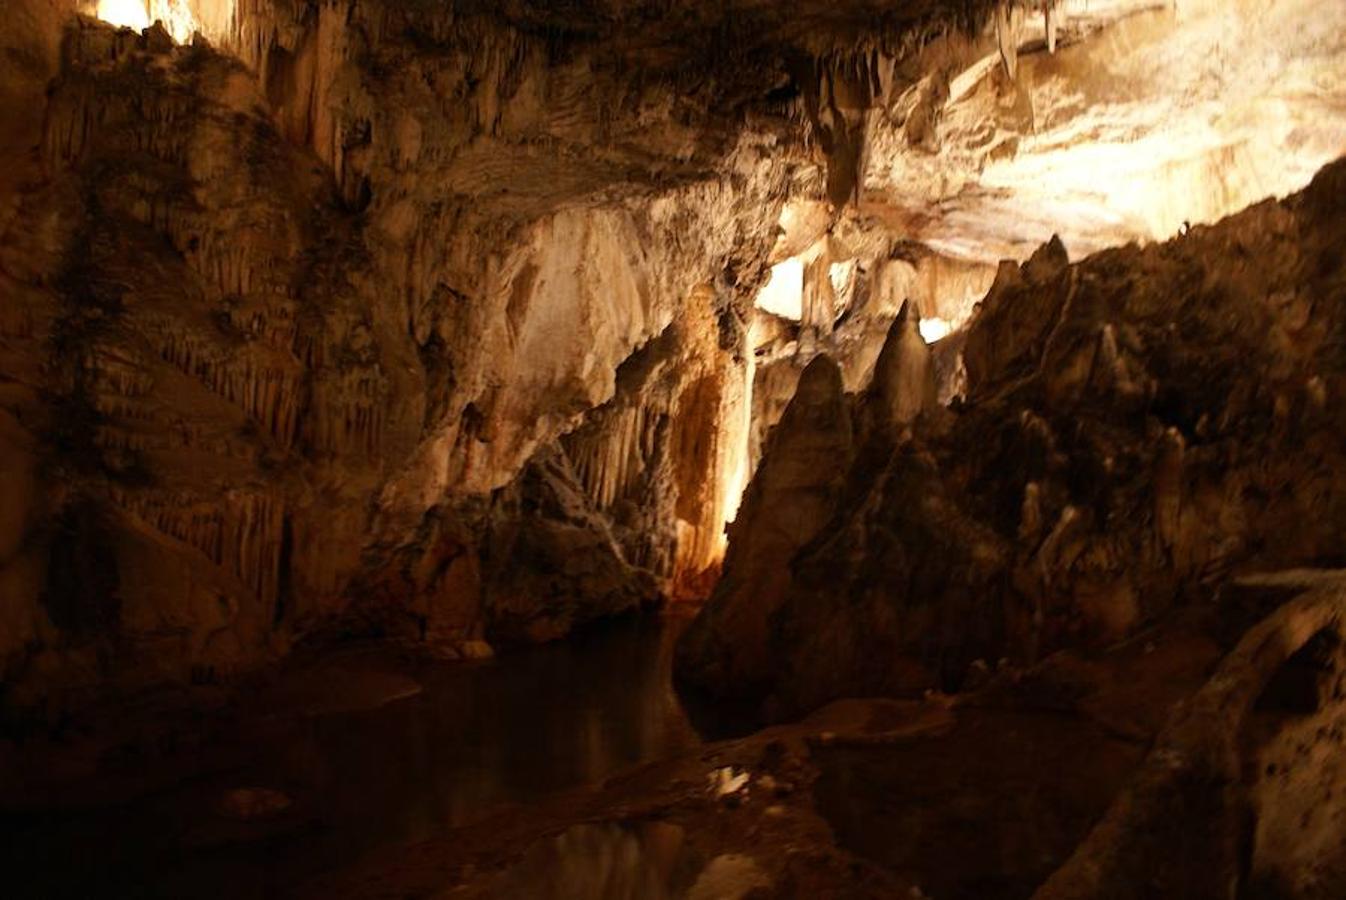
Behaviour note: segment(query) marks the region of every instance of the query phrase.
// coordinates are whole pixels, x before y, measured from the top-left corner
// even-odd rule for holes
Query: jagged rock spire
[[[884,426],[898,433],[937,404],[935,372],[929,349],[920,332],[920,313],[914,301],[906,299],[892,324],[876,364],[871,392],[876,400],[880,419]]]

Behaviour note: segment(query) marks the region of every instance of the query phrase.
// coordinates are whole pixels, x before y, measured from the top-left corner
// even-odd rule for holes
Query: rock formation
[[[679,647],[685,677],[720,693],[750,696],[763,688],[770,668],[771,620],[785,596],[791,578],[790,565],[797,553],[817,537],[834,512],[840,498],[843,476],[854,452],[851,418],[838,367],[829,357],[819,355],[804,370],[794,396],[771,436],[769,447],[730,530],[730,549],[722,576],[709,603]]]
[[[744,430],[745,366],[737,301],[776,222],[791,154],[774,151],[789,121],[759,102],[753,127],[733,85],[685,84],[684,59],[632,94],[622,58],[636,46],[548,38],[543,19],[374,2],[336,8],[240,3],[219,27],[193,7],[209,39],[178,46],[160,25],[139,34],[65,16],[61,4],[27,0],[21,7],[46,43],[28,81],[7,80],[35,114],[30,139],[6,150],[21,174],[4,192],[4,422],[5,510],[3,667],[20,705],[118,680],[123,687],[242,670],[279,653],[298,635],[356,627],[426,638],[448,653],[463,642],[545,638],[704,579],[717,563],[733,449],[697,438]],[[100,582],[72,583],[63,570],[95,560]]]
[[[795,485],[787,465],[764,496],[801,487],[819,510],[880,508],[858,471],[907,463],[877,485],[894,502],[915,492],[930,512],[917,543],[942,548],[970,598],[1009,553],[1025,612],[920,612],[977,622],[980,636],[952,656],[931,648],[906,683],[926,683],[931,666],[956,679],[967,655],[1056,646],[1057,573],[1106,510],[1061,488],[1091,478],[1070,457],[1082,435],[1058,422],[1073,390],[1094,391],[1129,411],[1180,406],[1154,345],[1132,319],[1104,322],[1085,350],[1052,323],[1081,304],[1059,244],[1020,269],[1003,267],[973,333],[958,331],[1004,255],[1019,256],[1051,218],[1085,249],[1215,218],[1273,186],[1291,185],[1338,152],[1334,98],[1345,94],[1338,14],[1302,15],[1307,0],[1287,0],[1263,36],[1313,89],[1276,97],[1296,136],[1265,127],[1270,109],[1243,96],[1276,90],[1276,68],[1239,63],[1241,80],[1188,71],[1181,60],[1224,45],[1258,13],[1194,3],[1180,16],[1126,0],[1099,13],[1064,4],[839,1],[788,8],[745,2],[395,3],[390,0],[17,0],[0,51],[0,169],[0,464],[7,502],[0,514],[0,661],[8,701],[36,709],[99,692],[239,674],[323,634],[389,634],[448,656],[486,653],[485,644],[552,638],[605,614],[711,592],[744,488],[807,366],[821,353],[835,358],[843,389],[872,399],[823,444],[845,449],[848,474]],[[917,415],[963,395],[975,410],[1025,361],[1079,368],[1088,357],[1088,385],[1031,379],[1051,396],[1018,409],[1024,446],[1005,449],[1038,466],[1011,499],[968,482],[995,469],[968,416]],[[1184,566],[1215,572],[1235,551],[1193,547],[1191,478],[1212,452],[1191,423],[1154,416],[1157,547]],[[1081,159],[1139,135],[1193,151],[1190,162],[1135,176],[1146,188],[1115,222],[1071,179]],[[847,532],[795,519],[786,538],[763,536],[764,556],[808,555]],[[1300,405],[1331,407],[1327,371],[1276,398],[1273,418],[1294,434]],[[1149,101],[1196,122],[1222,101],[1241,109],[1194,142],[1143,113]],[[1083,632],[1123,633],[1134,616],[1107,598],[1142,586],[1096,583],[1098,613]],[[785,266],[800,282],[780,313],[754,303]],[[1174,185],[1192,185],[1193,210],[1173,208]],[[979,445],[953,472],[945,446]],[[821,577],[795,556],[789,583]],[[1288,298],[1287,317],[1316,308]]]
[[[50,834],[98,832],[63,803],[186,786],[214,819],[148,850],[327,831],[313,796],[342,778],[306,743],[274,771],[314,777],[197,785],[241,749],[262,755],[269,729],[431,708],[355,753],[387,754],[409,830],[371,843],[428,838],[440,796],[434,766],[397,768],[405,750],[489,782],[474,763],[522,738],[548,751],[546,790],[608,775],[649,747],[698,749],[408,850],[392,869],[353,879],[344,856],[313,895],[534,895],[964,897],[1344,897],[1343,575],[1263,569],[1341,566],[1346,525],[1346,5],[1338,0],[797,0],[7,0],[0,38],[0,776],[0,806],[60,823],[16,842],[6,869],[82,857]],[[606,713],[566,674],[530,711],[577,722],[574,755],[494,712],[512,697],[481,688],[509,665],[456,665],[517,645],[560,640],[598,620],[709,597],[677,646],[637,647],[643,691]],[[680,683],[767,731],[713,744],[646,712],[677,705],[663,667],[673,655]],[[96,872],[141,834],[131,829],[84,867]],[[472,754],[438,754],[447,733],[467,733]],[[477,812],[510,793],[496,783],[467,805]]]
[[[876,432],[867,435],[844,477],[844,498],[811,524],[813,540],[771,565],[777,579],[768,603],[744,592],[719,591],[682,648],[681,672],[706,690],[738,694],[709,675],[726,665],[710,648],[743,647],[737,676],[776,712],[803,712],[830,698],[958,688],[974,664],[1031,663],[1064,646],[1102,647],[1126,638],[1176,605],[1204,597],[1237,572],[1336,560],[1346,491],[1336,474],[1342,464],[1335,436],[1346,424],[1331,399],[1344,389],[1336,359],[1343,281],[1341,229],[1346,163],[1328,166],[1304,193],[1281,202],[1268,201],[1211,228],[1198,228],[1168,244],[1111,250],[1071,266],[1059,241],[1047,244],[1022,266],[1004,265],[965,336],[967,395],[943,422],[916,422],[909,438]],[[731,543],[723,584],[735,584],[753,565]],[[876,375],[876,396],[907,397],[908,383],[890,388]],[[774,442],[760,465],[759,480],[773,470]],[[902,329],[897,325],[883,355],[891,360]],[[753,515],[769,522],[774,511],[765,503]],[[734,631],[761,614],[769,620]],[[771,496],[755,483],[749,495]]]
[[[936,378],[931,352],[919,330],[920,313],[908,299],[903,304],[893,322],[876,362],[870,389],[875,426],[887,432],[891,438],[899,439],[922,415],[937,409]]]
[[[786,200],[802,200],[833,221],[825,196],[855,201],[870,110],[886,96],[887,59],[980,27],[989,6],[924,3],[878,16],[863,0],[792,14],[695,4],[681,17],[655,4],[595,4],[559,13],[548,4],[290,3],[267,0],[95,3],[84,0],[21,0],[5,42],[3,108],[16,124],[4,137],[0,209],[4,394],[0,444],[7,493],[0,572],[6,598],[0,653],[8,700],[27,709],[187,678],[207,681],[245,671],[321,634],[378,633],[423,642],[446,655],[481,653],[481,643],[554,637],[588,620],[672,596],[704,596],[718,570],[724,535],[752,466],[755,296],[764,279]],[[836,312],[830,257],[814,268],[819,327]],[[76,13],[107,15],[142,29],[119,29]],[[70,579],[74,566],[98,569],[97,577]]]

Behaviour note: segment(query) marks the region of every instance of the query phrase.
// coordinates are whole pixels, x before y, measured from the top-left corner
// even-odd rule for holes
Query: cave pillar
[[[694,340],[686,364],[699,372],[682,390],[675,412],[674,446],[672,450],[677,518],[677,549],[671,588],[674,598],[704,598],[717,578],[726,547],[725,525],[736,516],[739,502],[750,475],[750,442],[754,365],[746,334],[741,329],[730,346],[721,340],[721,323],[713,311],[718,305],[712,286],[704,284],[693,293],[686,325]]]
[[[997,45],[1004,69],[1011,81],[1017,81],[1017,57],[1022,19],[1018,10],[1007,0],[1003,0],[996,7],[994,18]]]

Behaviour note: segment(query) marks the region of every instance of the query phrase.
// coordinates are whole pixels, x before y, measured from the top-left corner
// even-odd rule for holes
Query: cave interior
[[[23,898],[444,898],[1090,900],[1342,900],[1346,889],[1346,4],[1339,0],[6,0],[0,34],[0,875],[0,894]]]

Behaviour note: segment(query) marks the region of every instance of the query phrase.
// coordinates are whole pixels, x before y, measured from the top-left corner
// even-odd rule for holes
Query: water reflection
[[[507,656],[494,662],[467,667],[447,667],[422,673],[423,694],[370,712],[312,718],[280,747],[271,767],[258,774],[304,788],[326,799],[336,818],[381,816],[380,834],[398,839],[422,838],[432,829],[466,824],[504,804],[528,802],[565,787],[596,781],[631,764],[669,756],[700,742],[672,691],[669,675],[673,640],[682,620],[631,619],[579,637],[575,640]]]
[[[375,708],[311,715],[276,708],[253,715],[228,767],[117,809],[9,817],[0,823],[11,833],[6,862],[28,868],[40,896],[86,896],[92,884],[139,896],[275,896],[297,882],[381,846],[422,840],[442,829],[471,823],[509,804],[526,804],[558,790],[599,780],[633,764],[672,756],[700,743],[671,686],[672,647],[684,618],[633,618],[578,636],[574,640],[506,655],[486,663],[421,666],[412,673],[424,690]],[[269,822],[227,822],[213,807],[223,792],[247,785],[282,791],[295,800],[285,815]],[[374,671],[391,663],[373,651],[324,665]]]

